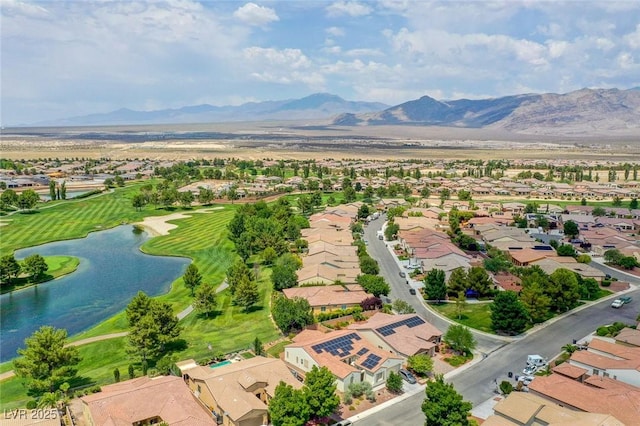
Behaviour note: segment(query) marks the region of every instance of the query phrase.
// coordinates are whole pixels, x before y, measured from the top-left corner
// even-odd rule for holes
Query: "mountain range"
[[[80,116],[37,125],[74,126],[145,124],[200,123],[223,122],[281,120],[327,120],[328,125],[341,126],[411,125],[496,129],[519,133],[575,135],[590,134],[638,134],[640,127],[640,87],[626,90],[612,89],[583,89],[564,94],[524,94],[486,99],[437,100],[426,96],[394,106],[373,102],[347,101],[338,96],[326,93],[318,93],[299,99],[247,103],[239,106],[214,106],[206,104],[179,108],[150,111],[136,111],[128,109],[121,109],[108,113]]]
[[[640,129],[640,88],[634,88],[629,90],[607,89],[584,89],[564,94],[525,94],[498,98],[474,100],[463,99],[450,101],[439,101],[427,96],[392,107],[379,112],[360,114],[344,113],[332,120],[332,124],[348,126],[361,125],[393,125],[404,124],[472,128],[484,128],[501,129],[513,132],[549,134],[553,133],[576,134],[591,132],[607,132],[611,131],[636,132]]]
[[[317,93],[300,99],[293,99],[278,101],[252,102],[236,106],[214,106],[206,104],[185,107],[174,109],[167,109],[148,111],[139,111],[123,108],[107,113],[100,113],[73,117],[45,123],[38,123],[37,125],[72,126],[117,125],[142,124],[171,124],[246,121],[328,119],[342,113],[352,113],[356,114],[379,111],[390,106],[385,104],[376,102],[367,102],[347,101],[338,96],[326,93]]]

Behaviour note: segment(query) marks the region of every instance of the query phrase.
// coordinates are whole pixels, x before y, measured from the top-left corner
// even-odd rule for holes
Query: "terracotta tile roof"
[[[327,333],[323,333],[313,330],[305,330],[294,338],[294,342],[286,347],[295,347],[302,348],[319,366],[325,366],[336,376],[342,379],[352,373],[365,369],[374,372],[379,370],[387,360],[392,359],[402,360],[402,357],[397,356],[390,353],[379,348],[367,340],[358,333],[351,330],[346,330],[334,331]],[[337,355],[333,355],[325,351],[318,353],[312,349],[312,346],[354,333],[359,336],[359,340],[354,340],[352,349],[348,355],[343,356]],[[372,368],[365,368],[362,363],[370,353],[380,356],[380,361]],[[355,355],[363,348],[367,349],[366,355],[359,356]],[[355,356],[356,358],[352,366],[347,361]]]
[[[329,263],[322,263],[324,264],[311,265],[305,266],[297,272],[298,281],[302,282],[312,280],[325,280],[331,282],[338,280],[342,281],[344,283],[356,283],[356,278],[361,272],[359,268],[341,268],[337,265]]]
[[[308,256],[312,256],[319,253],[330,253],[334,255],[346,257],[356,257],[357,261],[357,249],[355,246],[344,244],[333,244],[333,243],[321,240],[317,240],[312,242],[308,241],[309,242],[308,251]]]
[[[640,361],[640,348],[630,347],[609,342],[598,338],[593,338],[589,343],[588,348],[588,352],[595,351],[603,352],[627,360],[633,360]]]
[[[301,236],[308,241],[309,245],[318,241],[324,241],[337,246],[350,246],[353,242],[353,238],[352,234],[349,230],[345,231],[338,230],[329,232],[325,229],[319,228],[308,228],[301,230]]]
[[[495,282],[501,287],[505,290],[518,292],[522,290],[521,284],[522,280],[518,277],[512,274],[508,273],[498,273],[493,276]]]
[[[412,327],[406,325],[402,325],[394,328],[394,333],[386,336],[382,335],[378,330],[382,327],[390,325],[419,316],[417,314],[391,315],[379,312],[371,317],[368,321],[349,325],[348,328],[352,330],[372,330],[379,338],[383,340],[397,352],[407,356],[411,356],[428,350],[436,346],[431,340],[439,339],[443,333],[438,329],[426,321],[422,324]]]
[[[609,378],[598,377],[594,379],[607,383],[608,388],[599,388],[592,385],[583,384],[558,374],[536,377],[529,386],[530,392],[559,402],[564,405],[570,406],[583,411],[594,413],[610,414],[628,425],[635,425],[640,417],[640,388],[628,385]]]
[[[295,297],[299,297],[307,300],[312,307],[327,306],[338,306],[344,304],[358,304],[367,298],[372,296],[364,291],[359,284],[344,286],[321,286],[288,288],[283,290],[284,295],[290,299]]]
[[[258,356],[253,358],[244,360],[215,368],[200,368],[184,371],[191,376],[204,381],[205,384],[220,408],[227,412],[230,418],[236,421],[252,411],[267,411],[267,405],[254,395],[254,385],[265,389],[267,394],[272,397],[278,384],[283,381],[297,389],[303,385],[291,374],[289,369],[282,360]]]
[[[189,426],[212,426],[216,424],[213,419],[194,398],[189,389],[181,377],[167,376],[163,376],[152,379],[144,377],[101,387],[101,392],[80,398],[91,413],[94,424],[99,425],[128,425],[148,419],[159,417],[170,425]]]
[[[636,328],[636,329],[629,328],[625,328],[614,338],[618,342],[623,343],[640,347],[640,330]]]
[[[553,367],[552,371],[559,374],[563,375],[572,379],[577,379],[587,373],[586,369],[576,366],[572,365],[568,362],[565,362],[555,367]]]

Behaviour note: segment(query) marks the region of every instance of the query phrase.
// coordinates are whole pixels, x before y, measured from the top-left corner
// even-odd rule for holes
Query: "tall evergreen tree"
[[[438,269],[431,269],[424,278],[425,292],[428,300],[436,300],[438,303],[446,298],[447,288],[445,281],[445,271]]]

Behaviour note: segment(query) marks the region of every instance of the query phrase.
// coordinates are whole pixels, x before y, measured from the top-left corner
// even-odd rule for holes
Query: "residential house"
[[[311,307],[314,314],[339,310],[344,310],[352,307],[359,306],[362,301],[373,296],[365,291],[360,285],[354,284],[352,285],[313,286],[311,287],[295,287],[282,290],[284,295],[289,299],[297,297],[307,300]]]
[[[163,376],[152,378],[146,376],[109,385],[103,386],[100,392],[81,397],[84,421],[90,426],[117,425],[148,425],[163,423],[173,426],[214,426],[216,423],[207,408],[196,399],[182,378],[173,376]]]
[[[606,377],[610,377],[619,381],[635,386],[640,386],[640,348],[627,346],[609,342],[595,337],[588,345],[587,350],[574,352],[569,361],[572,365],[580,367],[585,369],[589,375]]]
[[[568,257],[549,257],[539,260],[531,262],[531,265],[539,266],[546,274],[551,274],[559,269],[566,269],[574,272],[584,278],[592,278],[599,282],[605,279],[605,274],[601,271],[587,264],[577,262],[574,258],[566,256]]]
[[[622,345],[627,346],[640,347],[640,330],[638,327],[634,328],[624,327],[615,338],[616,343]]]
[[[576,411],[570,408],[559,405],[537,395],[523,392],[513,392],[493,407],[494,414],[488,417],[481,425],[486,426],[519,426],[542,425],[555,425],[606,426],[625,426],[612,414],[591,413]]]
[[[257,426],[269,424],[268,413],[268,403],[274,395],[276,387],[281,381],[298,389],[303,386],[293,375],[287,366],[282,360],[258,356],[252,358],[217,367],[199,366],[183,369],[182,374],[189,388],[198,401],[212,413],[218,425],[229,426]],[[184,423],[189,426],[196,423]]]
[[[581,383],[559,374],[552,374],[548,376],[536,376],[529,386],[529,394],[539,396],[554,403],[579,412],[583,412],[607,414],[614,416],[625,425],[635,425],[640,417],[640,388],[613,379],[609,377],[593,376],[586,379]],[[581,353],[587,351],[579,351],[575,353]]]
[[[341,392],[345,392],[350,384],[364,382],[369,382],[374,390],[384,387],[390,372],[398,372],[404,361],[402,357],[379,348],[362,336],[359,332],[352,330],[343,330],[326,333],[308,329],[295,336],[292,344],[286,345],[284,360],[293,369],[303,376],[315,366],[319,368],[327,367],[336,378],[337,389]]]
[[[393,315],[377,312],[368,321],[349,324],[348,329],[355,330],[371,343],[383,350],[405,358],[418,354],[426,354],[434,356],[443,333],[435,327],[416,314]]]

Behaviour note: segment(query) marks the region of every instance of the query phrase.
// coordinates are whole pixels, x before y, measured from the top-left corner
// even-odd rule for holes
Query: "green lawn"
[[[48,266],[48,271],[36,281],[32,283],[30,278],[20,278],[13,280],[10,285],[4,285],[0,291],[2,294],[28,287],[34,285],[44,283],[55,279],[73,272],[76,270],[79,265],[79,259],[71,256],[46,256],[45,260]]]
[[[292,343],[292,341],[288,340],[286,340],[276,344],[267,350],[267,353],[272,356],[276,358],[279,358],[280,354],[285,351],[284,350],[285,346],[286,346]]]
[[[3,227],[0,248],[0,255],[12,254],[16,249],[34,246],[54,241],[84,237],[90,232],[110,228],[125,223],[141,221],[145,216],[165,215],[172,212],[162,209],[156,209],[152,206],[146,206],[140,213],[132,207],[132,197],[144,183],[136,183],[124,188],[118,188],[113,192],[91,198],[76,201],[72,200],[58,202],[50,207],[44,204],[40,204],[39,209],[29,213],[17,213],[2,219],[11,225]]]
[[[443,303],[441,304],[430,304],[430,306],[448,318],[466,326],[472,328],[491,333],[493,333],[491,326],[491,318],[490,303],[467,303],[458,317],[457,307],[455,303]]]

